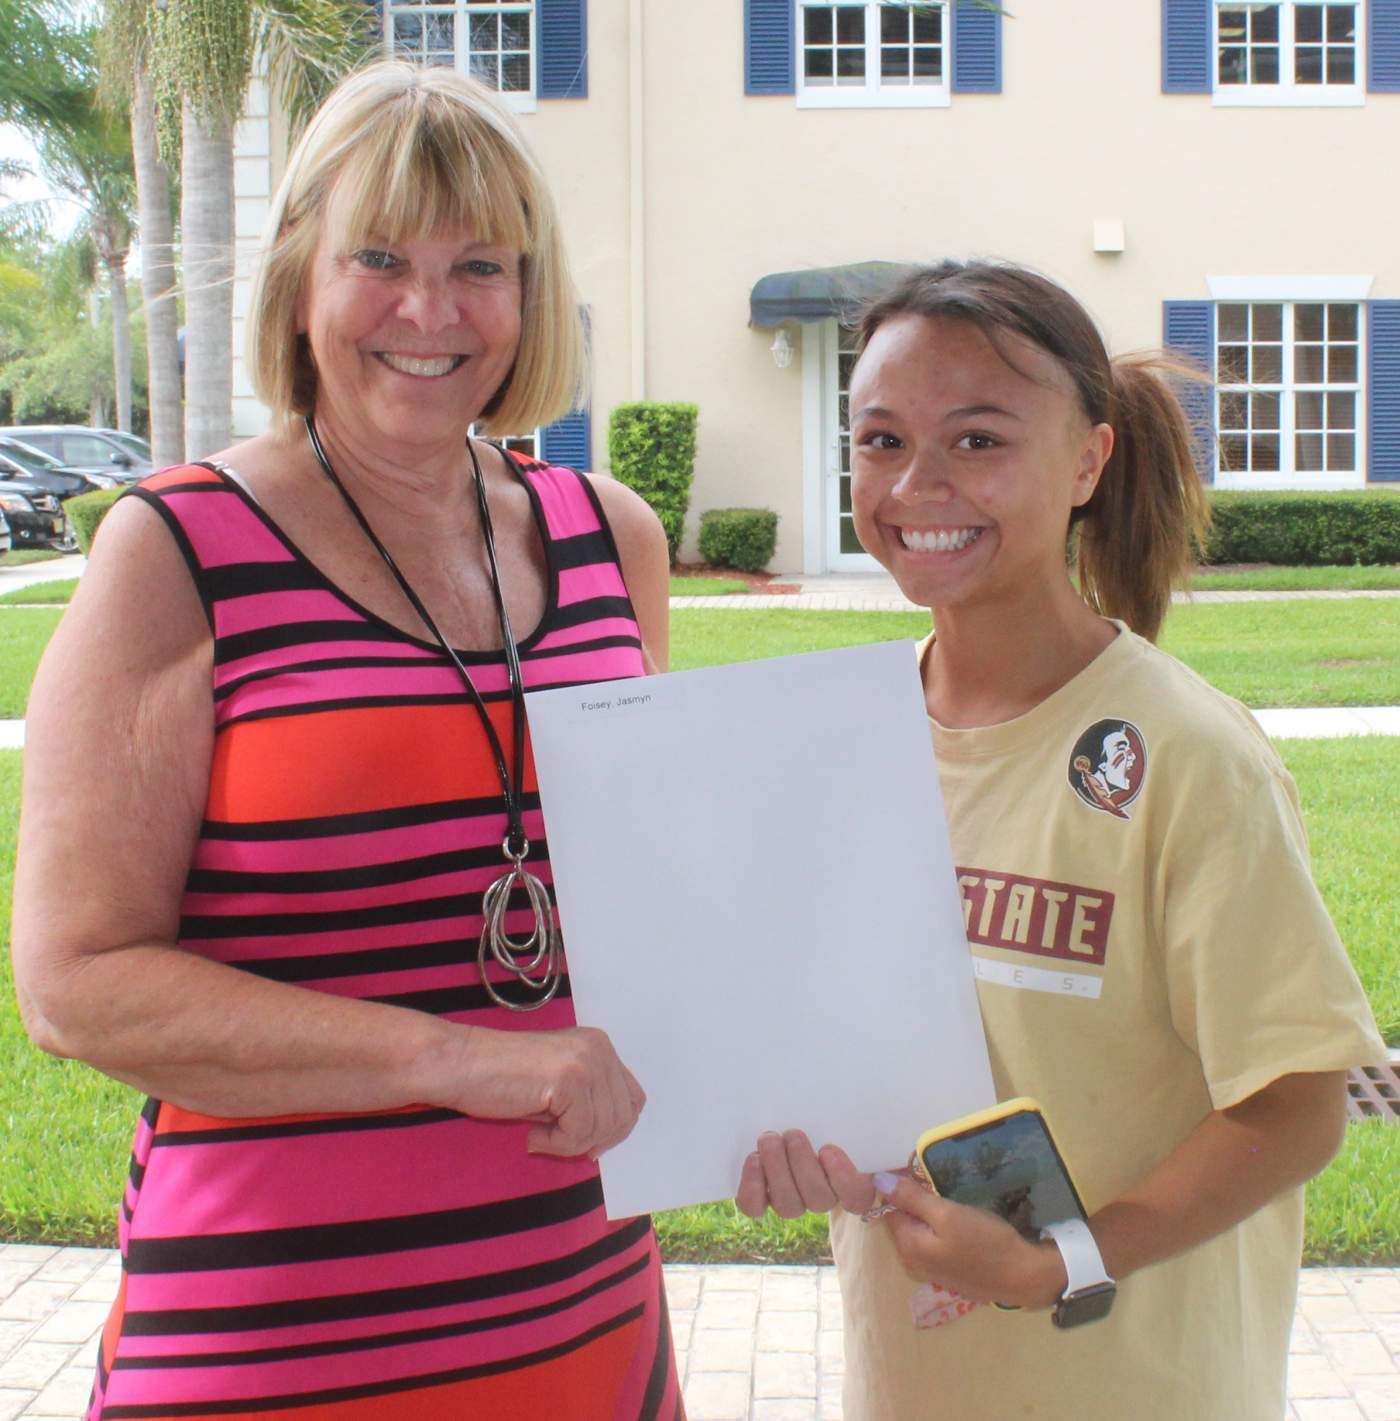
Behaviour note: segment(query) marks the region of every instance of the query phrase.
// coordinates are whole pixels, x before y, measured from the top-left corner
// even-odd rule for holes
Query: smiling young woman
[[[1046,1107],[1090,1215],[1073,1244],[1037,1232],[1061,1221],[1031,1195],[1029,1238],[1003,1219],[931,1195],[909,1179],[862,1175],[834,1144],[815,1152],[800,1132],[764,1135],[744,1169],[737,1200],[747,1212],[829,1209],[845,1304],[847,1421],[984,1418],[1278,1421],[1301,1239],[1302,1183],[1325,1164],[1341,1139],[1344,1070],[1383,1051],[1362,992],[1311,879],[1294,785],[1250,715],[1151,644],[1205,520],[1186,421],[1157,360],[1110,360],[1087,313],[1054,282],[1012,265],[946,263],[910,274],[862,315],[853,382],[853,518],[864,545],[934,617],[919,659],[998,1097],[1032,1096]],[[880,1080],[872,1089],[918,1091],[920,1083]],[[890,1142],[893,1165],[913,1141]]]

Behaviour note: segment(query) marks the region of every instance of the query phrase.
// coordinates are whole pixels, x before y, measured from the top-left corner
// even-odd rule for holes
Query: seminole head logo
[[[1147,765],[1146,745],[1141,732],[1134,724],[1118,719],[1099,720],[1080,735],[1071,752],[1068,773],[1069,784],[1084,803],[1116,818],[1128,820],[1127,807],[1138,797],[1144,781]]]

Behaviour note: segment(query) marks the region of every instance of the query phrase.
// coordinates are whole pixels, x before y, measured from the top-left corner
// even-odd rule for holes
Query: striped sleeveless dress
[[[215,1119],[152,1098],[139,1119],[119,1224],[123,1282],[102,1339],[88,1421],[168,1417],[342,1421],[566,1418],[570,1421],[672,1421],[682,1415],[659,1259],[649,1219],[608,1223],[594,1163],[527,1155],[524,1123],[479,1120],[423,1106],[371,1114]],[[521,1016],[491,1003],[476,964],[482,893],[501,870],[505,815],[487,739],[453,669],[436,647],[385,624],[330,583],[223,470],[191,464],[157,474],[132,490],[162,516],[187,559],[214,639],[212,707],[216,730],[206,813],[182,902],[181,947],[282,983],[439,1014],[455,1022],[538,1032],[575,1023],[566,979],[552,1004]],[[548,597],[541,624],[519,644],[526,689],[642,675],[641,641],[610,532],[591,486],[575,472],[516,458],[547,551]],[[463,656],[510,756],[510,695],[500,652]],[[534,873],[551,881],[533,766],[528,766],[525,807]]]

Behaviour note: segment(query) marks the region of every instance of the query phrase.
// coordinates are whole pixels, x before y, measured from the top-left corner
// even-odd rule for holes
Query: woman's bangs
[[[393,244],[414,237],[432,237],[470,230],[475,240],[501,245],[528,255],[534,245],[524,185],[517,158],[485,134],[435,131],[420,113],[407,142],[399,130],[383,125],[347,161],[336,183],[352,195],[346,214],[346,242],[355,246],[373,237]]]

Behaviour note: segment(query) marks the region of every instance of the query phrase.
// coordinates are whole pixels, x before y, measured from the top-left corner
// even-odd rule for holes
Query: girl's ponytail
[[[1077,518],[1077,565],[1081,594],[1098,613],[1122,619],[1132,630],[1155,641],[1169,607],[1172,588],[1196,563],[1210,520],[1209,506],[1192,459],[1192,429],[1169,380],[1200,379],[1199,374],[1160,355],[1123,356],[1112,362],[1111,422],[1116,443],[1094,494]]]

